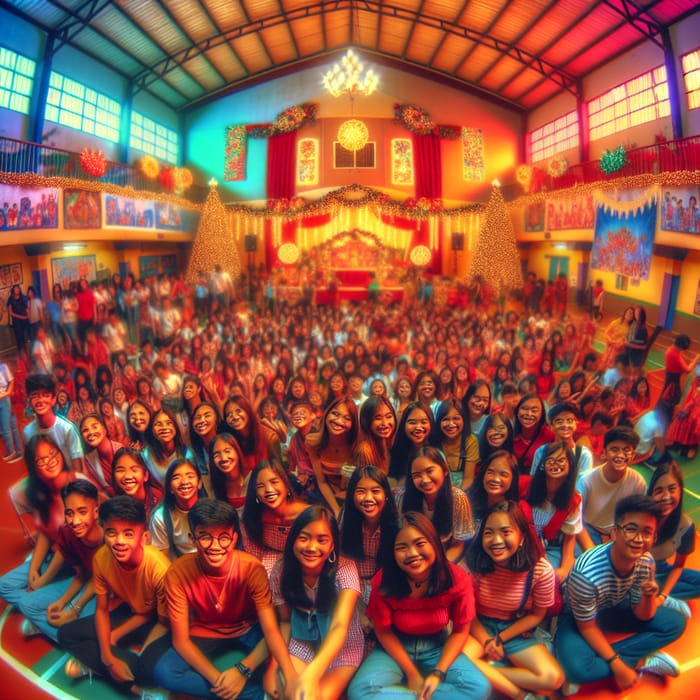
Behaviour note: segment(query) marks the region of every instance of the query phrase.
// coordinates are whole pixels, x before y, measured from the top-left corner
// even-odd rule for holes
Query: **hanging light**
[[[378,75],[370,68],[365,72],[364,66],[352,49],[348,50],[339,63],[335,63],[329,71],[323,76],[323,86],[334,98],[346,94],[352,98],[356,95],[369,96],[375,92],[379,83]]]
[[[361,120],[355,119],[351,119],[342,123],[338,130],[337,137],[339,142],[344,149],[355,152],[362,149],[368,143],[369,133],[367,127]]]

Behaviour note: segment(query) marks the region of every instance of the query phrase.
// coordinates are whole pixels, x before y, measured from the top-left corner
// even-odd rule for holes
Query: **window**
[[[391,141],[391,152],[392,156],[391,177],[392,184],[397,185],[413,185],[414,179],[412,141],[409,139],[398,138]]]
[[[687,99],[688,110],[700,107],[700,48],[681,57],[684,81]]]
[[[36,66],[36,62],[0,46],[0,107],[21,113],[28,114],[31,93]]]
[[[528,144],[530,155],[530,163],[548,159],[565,150],[578,147],[579,139],[579,125],[576,111],[572,111],[530,132],[528,136]]]
[[[78,82],[53,71],[50,78],[45,111],[46,120],[82,131],[112,142],[119,142],[121,107],[120,103]]]
[[[368,142],[363,148],[356,151],[351,151],[342,147],[339,142],[334,141],[334,168],[339,169],[362,168],[370,169],[375,168],[375,154],[376,142]]]
[[[144,152],[168,163],[177,164],[179,151],[179,138],[176,132],[133,110],[131,119],[130,136],[130,147]]]
[[[590,137],[593,140],[619,132],[631,127],[668,116],[670,111],[665,65],[636,77],[588,102]]]

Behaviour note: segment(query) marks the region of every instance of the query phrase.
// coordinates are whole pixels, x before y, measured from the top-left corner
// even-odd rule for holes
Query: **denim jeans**
[[[402,685],[406,679],[399,665],[378,645],[364,661],[353,678],[348,689],[348,700],[368,700],[372,698],[382,698],[382,700],[415,700],[416,693]],[[448,669],[445,680],[439,684],[431,697],[435,700],[483,700],[489,696],[491,691],[490,684],[473,663],[462,652]],[[437,665],[443,648],[444,640],[441,635],[416,636],[412,635],[397,635],[401,641],[402,645],[421,673],[427,673]]]
[[[21,453],[22,449],[16,418],[12,410],[11,400],[9,396],[0,400],[0,433],[6,445],[7,450],[7,454]]]
[[[683,569],[681,576],[672,589],[670,595],[675,598],[686,600],[700,598],[700,571],[684,568]],[[660,587],[663,585],[671,571],[672,567],[665,561],[656,561],[656,580]]]

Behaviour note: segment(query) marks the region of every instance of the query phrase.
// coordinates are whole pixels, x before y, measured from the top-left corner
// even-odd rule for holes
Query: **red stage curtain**
[[[294,196],[295,162],[296,131],[288,133],[278,133],[268,138],[267,173],[267,199],[290,199]]]
[[[415,158],[415,195],[416,199],[423,197],[433,199],[442,198],[441,161],[440,137],[434,134],[421,135],[413,134],[413,138]]]

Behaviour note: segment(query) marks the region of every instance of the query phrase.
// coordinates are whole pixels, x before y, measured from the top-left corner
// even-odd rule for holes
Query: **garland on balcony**
[[[306,125],[314,124],[317,118],[319,105],[315,103],[304,103],[294,106],[290,106],[278,114],[274,122],[270,124],[253,124],[245,126],[247,135],[253,138],[268,138],[279,133],[291,133]]]
[[[625,148],[620,145],[612,152],[607,148],[600,157],[600,168],[603,173],[610,174],[622,169],[627,164],[627,154]]]
[[[459,126],[439,125],[434,122],[427,111],[420,107],[414,105],[394,103],[394,122],[398,124],[402,124],[406,129],[417,135],[424,135],[433,134],[445,139],[454,140],[460,138],[461,130]]]

